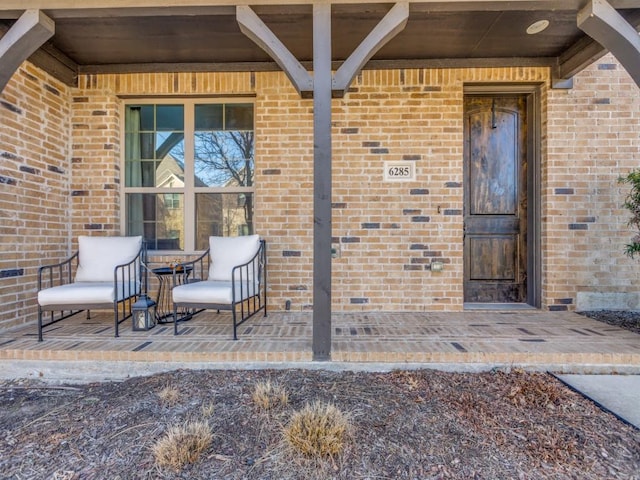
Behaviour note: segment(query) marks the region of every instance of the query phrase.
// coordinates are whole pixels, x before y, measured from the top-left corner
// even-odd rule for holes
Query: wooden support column
[[[52,19],[51,19],[39,10],[26,10],[4,36],[0,37],[0,93],[2,91],[12,76],[22,63],[48,40],[52,37],[55,31],[55,25]]]
[[[313,271],[313,359],[317,361],[331,360],[331,262],[332,215],[331,208],[332,184],[332,149],[331,126],[332,76],[331,65],[331,4],[313,4],[313,58],[314,78],[313,101],[314,123],[314,248]]]
[[[605,0],[591,0],[578,14],[577,23],[579,28],[611,52],[624,67],[640,88],[640,36],[634,27],[630,24]]]
[[[308,73],[300,63],[248,6],[236,6],[236,16],[242,32],[268,53],[278,63],[302,97],[313,95],[314,150],[314,182],[313,279],[313,360],[318,361],[331,360],[331,341],[332,333],[331,314],[332,262],[331,251],[332,229],[332,167],[331,102],[333,96],[341,97],[365,64],[380,48],[404,28],[410,11],[407,2],[400,2],[394,6],[342,65],[333,77],[332,72],[331,27],[331,3],[313,3],[313,77]]]

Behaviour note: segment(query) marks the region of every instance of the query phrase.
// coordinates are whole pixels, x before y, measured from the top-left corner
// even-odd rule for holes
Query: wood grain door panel
[[[464,302],[499,303],[520,303],[526,301],[526,268],[527,262],[526,239],[527,217],[526,100],[524,96],[467,96],[465,100],[465,160],[464,173],[465,179],[464,230]]]
[[[517,161],[518,157],[517,130],[517,116],[512,112],[506,112],[496,107],[490,111],[481,111],[473,112],[469,115],[470,137],[469,177],[474,180],[469,185],[469,215],[517,215],[518,202]],[[494,127],[486,128],[489,125],[497,125]]]
[[[470,264],[470,269],[469,276],[471,281],[509,281],[513,282],[516,280],[517,266],[517,247],[518,239],[516,235],[490,236],[484,235],[474,236],[468,236],[469,251],[474,253],[474,257]]]

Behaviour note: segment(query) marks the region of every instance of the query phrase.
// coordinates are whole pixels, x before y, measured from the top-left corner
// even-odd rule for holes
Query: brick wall
[[[86,96],[83,91],[74,92],[71,99],[72,149],[72,171],[71,186],[72,220],[71,224],[73,239],[77,239],[77,235],[120,235],[120,199],[121,173],[120,158],[120,101],[110,92],[105,92],[95,89]]]
[[[464,84],[525,82],[541,84],[542,117],[541,174],[542,184],[543,308],[574,310],[578,291],[638,291],[634,262],[623,255],[627,214],[620,207],[625,192],[615,180],[639,163],[639,90],[624,71],[608,56],[576,77],[574,90],[548,90],[548,70],[540,68],[362,71],[345,99],[333,99],[333,234],[338,256],[332,262],[334,311],[458,311],[462,309],[462,175],[463,153],[462,102]],[[313,176],[313,101],[300,99],[283,73],[209,73],[102,75],[81,76],[78,89],[66,89],[26,63],[0,97],[0,137],[3,250],[0,284],[0,298],[12,313],[3,312],[3,321],[35,319],[35,269],[42,259],[41,248],[23,237],[33,231],[44,237],[46,256],[58,259],[70,252],[79,234],[107,235],[121,233],[121,96],[200,95],[253,95],[256,107],[256,231],[269,240],[270,306],[282,310],[289,299],[293,310],[311,309],[312,294]],[[382,182],[384,161],[414,161],[418,177],[412,182]],[[427,268],[434,258],[445,263],[444,272],[432,272]],[[13,221],[25,226],[22,234],[11,233]],[[169,258],[153,258],[157,264]],[[37,185],[44,178],[46,189]]]
[[[462,106],[462,87],[466,71],[439,71],[410,70],[390,72],[363,71],[345,101],[336,106],[334,121],[338,127],[335,132],[334,235],[340,243],[341,255],[334,263],[336,300],[341,310],[460,310],[462,305]],[[417,179],[411,182],[383,182],[383,162],[399,160],[415,162]],[[435,273],[427,269],[432,259],[445,262],[444,272]]]
[[[33,321],[35,332],[37,269],[43,262],[54,262],[68,255],[70,234],[69,227],[70,212],[69,193],[71,174],[69,139],[70,127],[70,108],[68,88],[26,62],[16,73],[0,96],[0,306],[0,329],[9,325]]]
[[[640,167],[640,90],[612,56],[608,55],[576,76],[573,90],[549,90],[548,107],[547,153],[543,168],[547,178],[543,184],[545,243],[545,297],[549,308],[555,310],[574,309],[578,293],[630,293],[639,291],[638,263],[623,254],[624,245],[633,237],[626,224],[630,214],[621,207],[628,188],[618,184],[617,177]],[[634,300],[627,307],[640,309],[640,305]]]

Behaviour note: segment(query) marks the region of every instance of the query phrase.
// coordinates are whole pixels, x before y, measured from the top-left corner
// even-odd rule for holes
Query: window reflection
[[[195,105],[195,127],[196,131],[205,130],[222,130],[224,125],[223,118],[223,104],[207,104],[205,105]]]
[[[253,104],[219,104],[215,105],[195,105],[195,132],[194,136],[195,152],[195,168],[196,184],[211,187],[246,186],[253,186],[254,156]]]
[[[251,186],[253,182],[254,161],[253,157],[254,141],[254,132],[234,131],[213,131],[211,132],[196,132],[195,137],[195,169],[196,181],[206,186],[213,187],[238,186]]]
[[[249,193],[208,193],[196,195],[196,249],[208,249],[208,236],[235,236],[253,234],[253,195]]]
[[[184,130],[184,122],[183,105],[158,105],[156,108],[156,130],[165,131]]]
[[[129,106],[126,111],[125,126],[125,156],[126,166],[125,183],[126,187],[157,187],[184,186],[184,107],[180,105],[149,105],[145,106]]]
[[[250,191],[254,181],[254,104],[200,104],[190,101],[179,104],[126,104],[125,109],[124,155],[126,231],[129,235],[141,234],[146,238],[150,250],[185,250],[184,231],[195,232],[195,236],[189,235],[188,249],[206,249],[209,235],[237,236],[253,233],[253,196]],[[185,122],[185,105],[193,106],[194,122]],[[190,217],[185,219],[185,195],[188,201]],[[193,156],[185,157],[185,138]],[[224,193],[207,191],[207,189],[224,189]],[[193,173],[190,179],[185,177],[185,169]],[[185,124],[190,127],[185,137]]]
[[[147,247],[152,250],[184,250],[184,225],[183,194],[146,194],[134,193],[126,195],[127,231],[129,235],[143,235],[147,243]]]
[[[225,129],[230,130],[253,130],[253,104],[241,104],[231,105],[227,104],[225,107]]]

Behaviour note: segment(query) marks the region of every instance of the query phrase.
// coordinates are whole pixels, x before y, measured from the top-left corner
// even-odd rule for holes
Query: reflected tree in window
[[[195,133],[195,164],[196,186],[221,187],[249,187],[253,186],[254,164],[254,131],[207,131]],[[223,225],[225,235],[237,235],[243,228],[249,232],[253,231],[252,213],[253,209],[253,195],[242,196],[243,200],[238,202],[239,195],[229,195],[229,200],[225,201]],[[242,218],[237,218],[240,211]]]
[[[215,131],[211,132],[196,132],[195,152],[196,158],[196,176],[208,186],[216,187],[235,186],[251,186],[253,179],[254,132],[246,131]]]

